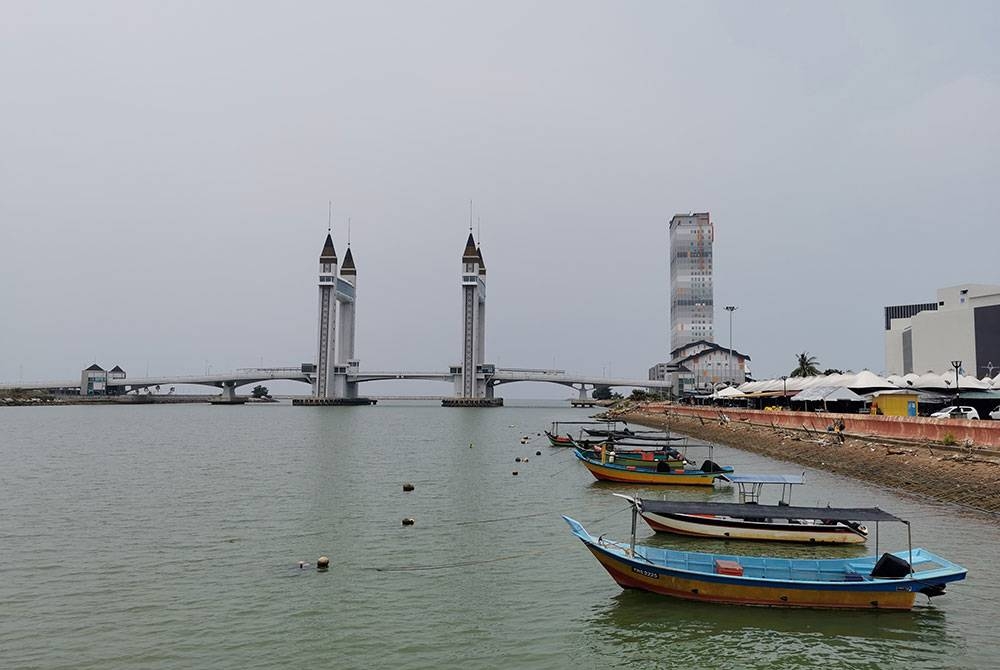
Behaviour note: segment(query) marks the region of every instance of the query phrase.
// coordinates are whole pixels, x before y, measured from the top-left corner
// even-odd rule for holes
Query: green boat
[[[577,446],[577,451],[587,457],[597,461],[602,461],[602,450],[608,449],[607,457],[605,462],[627,467],[654,468],[663,463],[671,469],[683,468],[687,461],[677,450],[671,448],[655,450],[627,449],[612,446],[608,447],[604,444],[587,447]]]

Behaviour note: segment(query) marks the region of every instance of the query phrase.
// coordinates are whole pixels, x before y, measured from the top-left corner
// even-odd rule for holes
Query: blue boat
[[[683,599],[728,604],[835,609],[911,610],[918,592],[933,597],[944,593],[946,584],[965,579],[966,569],[922,548],[912,548],[899,552],[861,558],[837,559],[797,559],[688,552],[635,544],[636,513],[633,507],[631,544],[593,536],[576,520],[563,515],[572,530],[619,585]]]

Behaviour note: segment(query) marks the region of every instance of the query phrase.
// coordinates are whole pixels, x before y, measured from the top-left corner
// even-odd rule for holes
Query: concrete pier
[[[454,397],[452,398],[446,398],[442,399],[442,407],[500,407],[504,405],[502,397],[487,398],[483,397]]]
[[[352,397],[323,398],[311,397],[309,398],[295,398],[291,401],[293,406],[346,406],[375,405],[378,399],[363,397]]]

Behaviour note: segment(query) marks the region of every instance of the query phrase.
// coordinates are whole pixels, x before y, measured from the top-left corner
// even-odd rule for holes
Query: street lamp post
[[[724,309],[729,312],[729,353],[727,369],[728,382],[732,383],[732,369],[733,347],[733,335],[732,337],[733,329],[733,312],[739,308],[733,305],[727,305]]]
[[[956,401],[958,400],[959,392],[959,372],[962,365],[962,360],[952,360],[951,365],[955,368],[956,384]]]
[[[783,382],[783,400],[782,404],[786,403],[787,395],[787,375],[783,375],[780,377]]]

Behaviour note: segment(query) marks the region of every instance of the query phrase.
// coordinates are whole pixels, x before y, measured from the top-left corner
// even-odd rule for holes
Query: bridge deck
[[[200,375],[162,376],[107,380],[107,386],[113,388],[127,387],[140,388],[189,384],[218,387],[231,386],[237,387],[267,381],[285,380],[313,384],[312,376],[293,368],[264,368],[260,369],[242,369],[235,372]],[[519,382],[539,382],[554,383],[572,387],[591,386],[654,388],[670,388],[671,384],[665,381],[636,379],[598,377],[570,374],[560,371],[503,368],[491,373],[482,373],[483,378],[494,385]],[[348,382],[358,383],[374,381],[403,380],[416,380],[454,382],[455,374],[448,372],[424,371],[380,371],[370,372],[357,371],[347,374]],[[0,391],[80,389],[80,380],[38,381],[0,384]]]

